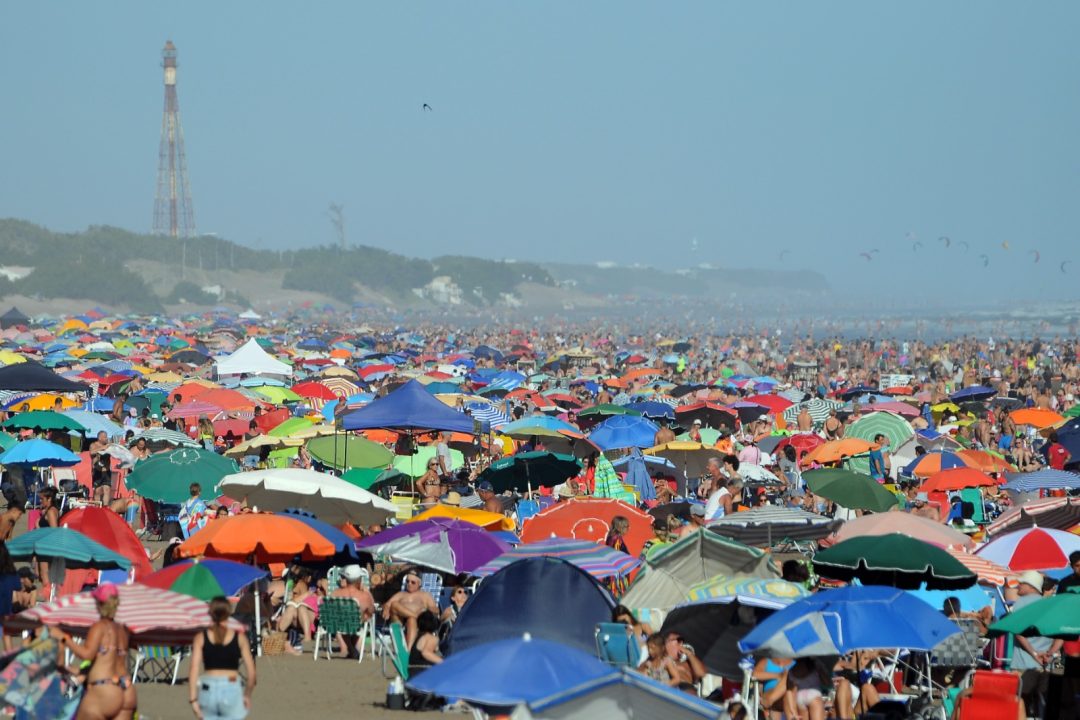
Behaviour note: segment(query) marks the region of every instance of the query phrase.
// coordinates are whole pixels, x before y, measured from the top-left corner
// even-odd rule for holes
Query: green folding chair
[[[340,598],[327,597],[320,601],[313,660],[317,660],[319,655],[319,649],[322,639],[326,637],[326,656],[328,660],[333,656],[331,650],[334,637],[338,634],[359,636],[366,630],[360,607],[356,601],[350,598]],[[362,661],[362,650],[359,657]]]
[[[409,650],[406,644],[404,629],[400,623],[394,622],[388,626],[389,640],[382,636],[380,638],[384,645],[381,655],[383,672],[384,676],[388,678],[392,677],[388,672],[387,666],[388,660],[398,676],[404,681],[409,680],[409,668],[408,664]]]

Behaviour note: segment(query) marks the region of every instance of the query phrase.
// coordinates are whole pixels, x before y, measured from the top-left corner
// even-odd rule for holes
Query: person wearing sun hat
[[[89,593],[95,602],[100,619],[89,628],[85,642],[81,644],[72,643],[71,636],[56,627],[50,627],[49,634],[60,643],[61,649],[67,649],[77,658],[91,662],[85,685],[86,689],[77,716],[100,717],[116,717],[123,713],[133,713],[137,706],[137,699],[134,686],[128,673],[127,662],[129,647],[129,635],[127,629],[115,620],[120,603],[119,589],[114,583],[102,583]]]
[[[1048,653],[1053,643],[1052,638],[1013,636],[1014,648],[1009,669],[1021,673],[1021,696],[1024,701],[1028,717],[1040,717],[1043,701],[1048,685],[1048,677],[1045,668],[1049,660]],[[1019,596],[1012,606],[1013,612],[1041,600],[1044,578],[1042,574],[1034,570],[1028,570],[1019,574],[1016,579],[1018,585],[1017,590]]]

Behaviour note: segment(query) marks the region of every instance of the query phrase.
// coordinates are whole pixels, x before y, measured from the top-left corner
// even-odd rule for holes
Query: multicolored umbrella
[[[493,574],[515,561],[526,558],[543,556],[559,558],[572,564],[598,579],[604,579],[614,577],[625,577],[642,563],[638,558],[594,542],[555,537],[535,542],[522,544],[475,569],[472,574],[478,577],[485,577]]]
[[[783,601],[789,601],[804,597],[810,593],[802,585],[775,578],[739,578],[720,575],[694,585],[687,592],[687,602],[711,602],[742,598],[762,598]]]
[[[1006,531],[1034,527],[1064,530],[1068,530],[1080,524],[1080,498],[1059,497],[1033,500],[1018,506],[1011,507],[987,526],[987,533],[994,538]]]
[[[983,557],[973,554],[965,549],[956,547],[946,547],[946,551],[971,571],[976,574],[980,583],[998,586],[1003,586],[1014,573],[1008,569]]]
[[[1072,552],[1080,550],[1080,536],[1064,531],[1045,528],[1033,527],[1028,529],[1014,531],[996,538],[976,551],[976,555],[986,558],[1015,572],[1030,570],[1044,571],[1064,568],[1069,566],[1068,555]]]
[[[958,454],[947,451],[934,451],[925,454],[913,460],[900,470],[900,474],[907,477],[924,478],[947,469],[969,467],[968,461]]]
[[[267,575],[266,571],[251,565],[222,559],[206,559],[199,561],[189,559],[171,565],[151,574],[139,581],[142,585],[171,591],[206,601],[219,596],[229,597],[237,595],[241,589]]]

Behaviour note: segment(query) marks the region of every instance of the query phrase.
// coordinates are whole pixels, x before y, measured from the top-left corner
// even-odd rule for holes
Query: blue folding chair
[[[622,623],[599,623],[596,627],[595,636],[598,659],[614,666],[633,668],[637,667],[641,652],[629,626]]]

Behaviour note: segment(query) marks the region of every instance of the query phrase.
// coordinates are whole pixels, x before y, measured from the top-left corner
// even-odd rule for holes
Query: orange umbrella
[[[955,454],[963,460],[967,466],[986,473],[995,472],[999,473],[1006,472],[1015,472],[1016,468],[1005,460],[982,450],[972,449],[957,450]]]
[[[843,438],[843,439],[827,442],[813,449],[804,456],[802,461],[805,465],[812,462],[825,463],[837,462],[843,459],[868,453],[879,446],[868,441],[856,438]]]
[[[624,538],[631,555],[639,555],[645,542],[654,536],[651,516],[644,512],[619,500],[604,498],[582,498],[561,501],[542,511],[525,522],[521,536],[522,543],[536,542],[553,537],[571,538],[602,543],[610,530],[612,518],[622,516],[630,521],[630,529]]]
[[[978,487],[991,487],[997,485],[997,481],[984,473],[969,467],[958,467],[940,471],[930,476],[921,486],[920,490],[927,493],[936,492],[943,492]]]
[[[335,547],[333,543],[301,521],[281,515],[264,513],[250,513],[214,519],[179,546],[179,555],[186,557],[200,556],[221,557],[241,561],[253,557],[255,563],[288,562],[298,554],[307,561],[330,557],[335,554]]]
[[[502,514],[475,508],[462,508],[438,504],[415,516],[407,522],[423,521],[438,517],[455,519],[471,523],[490,531],[514,530],[516,522]]]
[[[1053,411],[1040,408],[1025,408],[1011,412],[1010,416],[1017,425],[1030,425],[1036,428],[1043,428],[1061,422],[1065,417]]]

